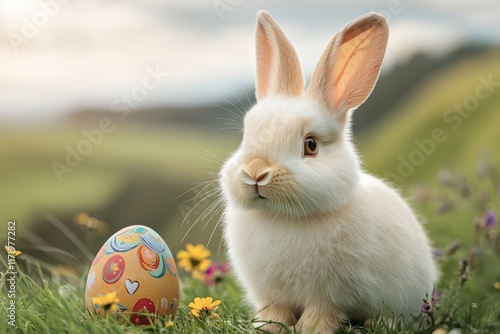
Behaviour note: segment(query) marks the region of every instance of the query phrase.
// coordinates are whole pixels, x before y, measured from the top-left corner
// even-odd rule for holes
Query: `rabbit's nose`
[[[268,184],[271,179],[272,175],[270,171],[263,171],[263,172],[258,175],[257,174],[256,181],[257,185],[263,186],[267,184]]]
[[[250,185],[256,185],[263,186],[267,185],[270,181],[272,177],[272,174],[270,170],[268,170],[261,172],[257,174],[250,173],[244,169],[242,169],[240,175],[241,179],[245,184]]]
[[[263,186],[269,183],[272,177],[272,171],[267,162],[262,159],[254,159],[247,165],[241,169],[240,176],[241,180],[246,184],[251,185],[256,185]]]

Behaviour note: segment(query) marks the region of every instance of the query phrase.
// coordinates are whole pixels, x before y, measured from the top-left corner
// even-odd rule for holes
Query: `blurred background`
[[[254,27],[257,10],[266,9],[274,16],[296,48],[308,81],[319,56],[331,38],[344,24],[369,11],[381,12],[389,20],[391,35],[380,79],[370,98],[355,112],[354,129],[357,144],[367,170],[391,181],[402,188],[434,182],[437,173],[446,165],[468,173],[500,163],[500,3],[495,0],[422,1],[398,0],[354,1],[273,1],[217,0],[204,1],[114,0],[1,0],[0,12],[0,226],[6,226],[8,220],[17,220],[16,247],[27,256],[41,260],[45,266],[76,266],[87,263],[111,234],[128,225],[140,224],[150,226],[163,236],[174,254],[188,242],[208,244],[217,259],[225,257],[218,224],[221,211],[209,209],[216,197],[214,180],[223,161],[237,148],[241,135],[241,117],[254,103]],[[7,227],[0,231],[2,243],[6,240]],[[436,128],[440,135],[433,140]]]

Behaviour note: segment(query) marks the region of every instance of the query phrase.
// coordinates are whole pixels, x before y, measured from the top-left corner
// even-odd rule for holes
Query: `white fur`
[[[423,228],[408,205],[397,192],[382,181],[362,171],[357,154],[350,138],[348,113],[343,123],[320,102],[306,94],[299,96],[285,96],[276,94],[263,99],[246,114],[242,145],[225,164],[219,177],[226,205],[225,215],[225,239],[233,269],[247,292],[248,297],[263,318],[268,317],[310,330],[316,328],[317,332],[328,333],[335,329],[340,319],[349,318],[364,321],[370,318],[370,313],[378,313],[383,302],[386,311],[407,316],[418,311],[426,293],[431,293],[438,277],[437,269],[432,259],[430,243]],[[257,188],[247,182],[255,169],[269,171],[270,175],[259,191],[266,196],[265,200],[256,196]],[[311,135],[318,141],[319,150],[316,157],[302,156],[304,138]],[[329,315],[333,320],[329,323],[322,324]],[[316,322],[310,320],[310,313],[317,316]],[[271,304],[277,308],[265,311]]]

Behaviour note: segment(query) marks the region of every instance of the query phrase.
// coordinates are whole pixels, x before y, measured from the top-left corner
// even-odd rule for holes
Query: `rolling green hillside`
[[[0,185],[0,221],[5,223],[11,219],[16,219],[18,227],[18,247],[34,257],[51,260],[56,250],[38,251],[37,245],[43,244],[70,251],[77,258],[84,260],[83,254],[75,250],[74,243],[49,222],[55,217],[77,235],[83,237],[82,230],[72,221],[75,213],[83,211],[107,222],[113,232],[126,226],[137,224],[147,225],[155,229],[169,240],[179,240],[170,246],[174,252],[183,245],[180,241],[193,219],[180,226],[188,206],[194,206],[197,192],[188,190],[200,182],[215,178],[222,162],[237,146],[239,138],[234,132],[213,130],[179,124],[147,125],[134,122],[122,123],[114,119],[116,127],[113,132],[103,135],[100,145],[93,145],[90,153],[82,158],[80,163],[73,167],[66,162],[69,150],[76,150],[81,143],[87,141],[81,131],[96,129],[98,122],[74,122],[49,125],[34,129],[3,129],[0,133]],[[90,252],[96,252],[109,235],[96,236],[91,235]],[[71,172],[62,167],[59,179],[53,167],[54,161],[69,167]],[[208,238],[204,234],[199,238],[206,243]],[[74,263],[72,259],[62,258],[63,262]],[[0,239],[6,235],[6,231],[0,231]]]
[[[444,166],[450,166],[472,173],[476,168],[483,152],[488,152],[493,163],[500,164],[500,49],[488,53],[464,60],[454,66],[435,73],[419,86],[401,106],[390,117],[373,129],[358,138],[358,147],[362,155],[367,170],[390,179],[397,184],[403,184],[419,181],[427,182],[434,178],[438,170]],[[464,114],[448,110],[454,108],[455,104],[467,105],[471,112],[464,107]],[[439,139],[430,143],[436,128]],[[484,88],[483,80],[496,83]],[[428,144],[424,149],[420,148],[415,141]],[[481,97],[489,96],[486,98],[476,98],[476,89]],[[406,161],[406,167],[399,167]]]

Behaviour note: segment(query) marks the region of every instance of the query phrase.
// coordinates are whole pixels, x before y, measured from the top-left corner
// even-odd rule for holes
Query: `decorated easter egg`
[[[173,257],[165,241],[153,230],[145,226],[135,225],[122,229],[109,238],[99,251],[92,263],[87,277],[85,295],[85,304],[90,314],[103,316],[107,313],[115,316],[122,321],[126,318],[134,325],[149,325],[155,318],[147,314],[154,314],[160,316],[175,316],[179,302],[179,284],[177,270]]]

